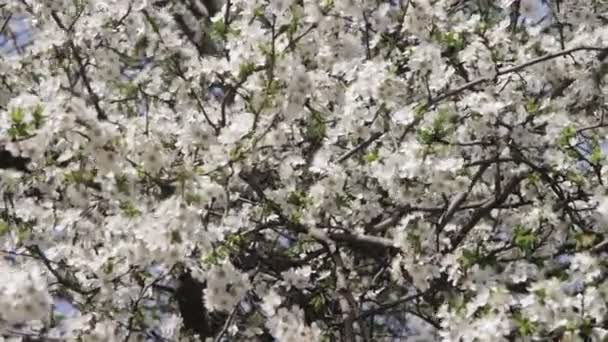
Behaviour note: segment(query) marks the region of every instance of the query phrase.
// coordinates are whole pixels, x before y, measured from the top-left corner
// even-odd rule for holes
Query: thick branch
[[[528,176],[528,172],[521,172],[510,179],[508,183],[503,188],[503,192],[496,195],[494,199],[488,202],[476,210],[474,212],[468,222],[463,226],[458,234],[453,239],[452,237],[450,252],[455,250],[482,218],[489,214],[491,210],[495,208],[506,200],[510,194],[514,192],[521,181]]]
[[[31,159],[22,157],[17,157],[13,156],[10,152],[2,149],[0,149],[0,169],[13,169],[24,172],[29,172],[27,166]]]
[[[72,290],[80,294],[85,295],[90,295],[96,293],[100,288],[95,288],[87,290],[83,289],[81,285],[74,280],[67,277],[63,275],[55,268],[52,265],[53,262],[49,259],[46,256],[37,245],[27,246],[27,248],[32,254],[37,256],[37,258],[41,260],[46,267],[55,277],[59,283],[67,288]]]
[[[440,231],[443,229],[452,218],[456,212],[460,209],[461,205],[465,202],[476,183],[480,180],[485,171],[489,168],[490,164],[485,164],[480,167],[478,171],[474,176],[469,186],[466,191],[461,193],[455,197],[448,207],[444,214],[441,218],[437,226],[437,230]]]

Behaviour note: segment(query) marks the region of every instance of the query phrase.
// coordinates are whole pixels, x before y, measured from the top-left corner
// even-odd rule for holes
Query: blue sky
[[[16,53],[18,48],[24,47],[31,42],[31,35],[28,29],[27,18],[24,16],[15,16],[8,22],[8,27],[14,34],[14,38],[9,36],[4,35],[0,35],[0,55],[8,55]]]

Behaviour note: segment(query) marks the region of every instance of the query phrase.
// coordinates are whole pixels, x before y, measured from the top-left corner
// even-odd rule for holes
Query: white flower
[[[263,298],[263,302],[261,306],[264,313],[269,317],[274,316],[277,308],[281,305],[282,299],[280,295],[272,288]]]
[[[316,325],[307,326],[303,320],[303,311],[299,308],[293,306],[290,310],[286,308],[281,308],[277,311],[276,315],[267,321],[266,325],[275,339],[282,341],[316,341],[320,340],[321,331],[319,329]]]
[[[575,274],[582,276],[582,280],[586,282],[591,282],[603,274],[598,262],[598,259],[593,257],[588,253],[576,253],[571,260],[570,269]]]
[[[115,152],[101,149],[96,151],[95,157],[96,161],[96,165],[99,169],[103,175],[111,172],[115,173],[121,170],[121,162],[119,159],[119,155]]]
[[[510,264],[506,272],[505,272],[513,283],[518,283],[525,282],[530,279],[536,279],[539,271],[537,266],[533,264],[521,261],[522,262],[517,262]]]
[[[123,339],[122,333],[117,333],[121,330],[118,328],[117,323],[110,320],[103,320],[95,323],[95,327],[93,331],[89,334],[88,338],[94,341],[100,341],[117,342]]]
[[[2,307],[2,320],[11,324],[25,324],[32,321],[38,320],[45,321],[48,319],[52,304],[52,299],[48,291],[46,280],[43,276],[42,272],[36,267],[29,266],[29,269],[22,270],[0,263],[0,307]]]
[[[411,123],[415,117],[415,113],[411,105],[402,108],[393,114],[392,117],[395,121],[398,124],[402,125],[406,125]]]
[[[271,11],[271,13],[277,16],[281,16],[289,7],[292,1],[293,0],[269,0],[269,8]]]
[[[226,262],[221,265],[213,267],[207,275],[207,286],[204,291],[204,299],[207,309],[211,311],[220,311],[229,312],[238,304],[246,293],[251,287],[247,274],[242,273],[238,270],[229,262]]]
[[[604,226],[608,225],[608,196],[596,196],[598,204],[596,211],[600,224]]]
[[[441,51],[437,45],[425,43],[417,47],[414,51],[410,58],[410,64],[412,69],[420,72],[424,74],[425,73],[433,70],[437,70],[442,59],[441,55]]]
[[[309,278],[312,272],[311,267],[309,266],[305,266],[295,269],[291,269],[287,271],[282,272],[281,275],[284,281],[287,286],[287,289],[291,288],[292,286],[299,289],[302,289],[310,287]]]
[[[145,170],[152,174],[157,174],[164,165],[165,161],[165,156],[161,149],[155,144],[150,142],[146,145],[143,153],[141,157]]]
[[[236,143],[239,140],[251,129],[254,121],[254,114],[246,112],[242,112],[233,116],[232,121],[228,127],[224,129],[218,138],[218,142],[228,145]]]
[[[137,0],[133,6],[133,10],[136,11],[141,11],[148,7],[148,0]]]
[[[179,330],[182,323],[182,318],[177,315],[173,314],[168,316],[163,317],[160,330],[163,337],[167,339],[175,339],[177,334],[179,333]]]

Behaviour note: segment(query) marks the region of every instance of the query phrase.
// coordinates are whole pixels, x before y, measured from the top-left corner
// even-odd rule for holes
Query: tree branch
[[[462,227],[460,231],[455,237],[451,239],[451,247],[447,252],[453,252],[460,244],[483,217],[490,213],[491,210],[505,201],[511,193],[515,191],[520,182],[528,176],[528,172],[521,172],[512,178],[511,178],[503,188],[503,192],[495,196],[493,200],[489,201],[485,204],[476,210],[474,212],[468,222]]]
[[[9,151],[0,148],[0,169],[14,169],[18,171],[27,172],[29,173],[30,171],[27,166],[31,160],[30,158],[18,157],[13,156]]]

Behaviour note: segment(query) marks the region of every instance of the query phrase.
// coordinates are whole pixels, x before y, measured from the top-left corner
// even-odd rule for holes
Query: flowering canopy
[[[600,144],[605,138],[608,89],[608,2],[593,0],[536,1],[373,0],[100,0],[18,0],[0,3],[2,36],[11,37],[11,17],[25,17],[31,34],[28,45],[0,57],[0,251],[0,334],[9,340],[158,341],[221,340],[231,341],[447,341],[602,340],[608,334],[608,264],[608,208],[605,161]]]

